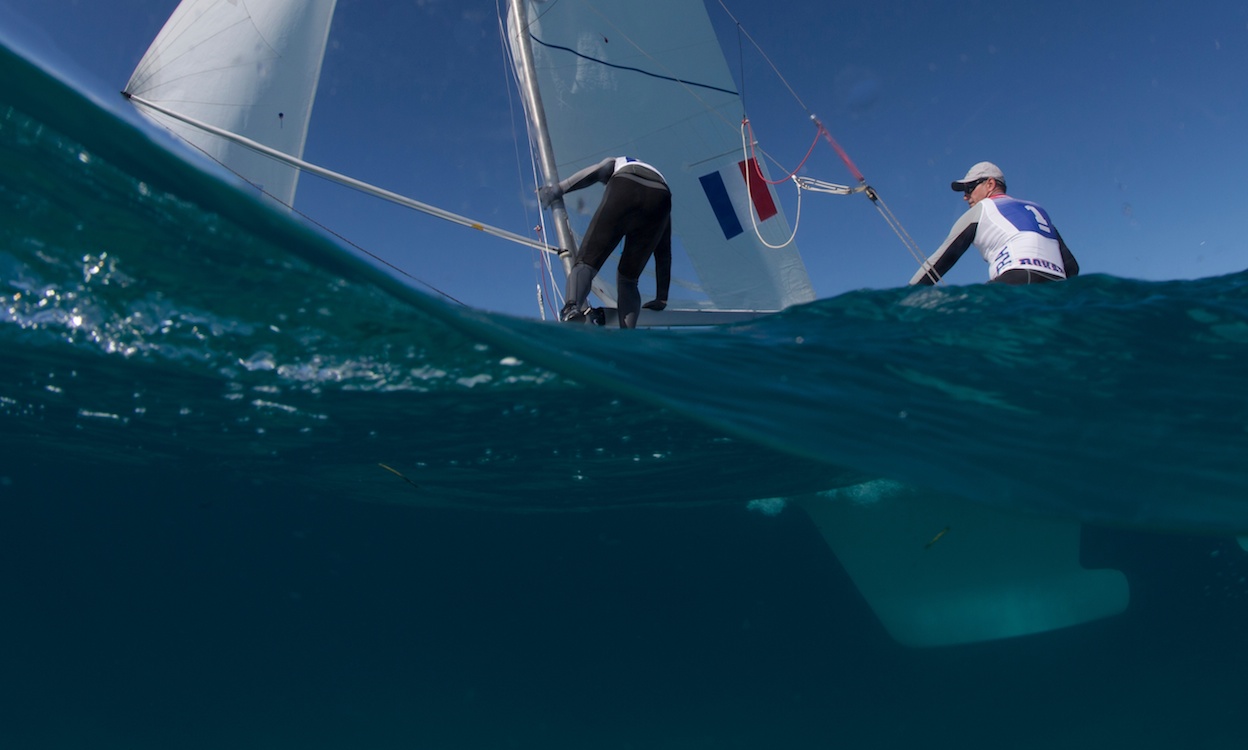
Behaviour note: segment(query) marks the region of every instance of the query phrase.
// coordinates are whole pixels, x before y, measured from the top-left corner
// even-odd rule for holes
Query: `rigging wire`
[[[518,74],[511,57],[506,24],[506,17],[500,0],[496,0],[496,17],[505,78],[508,83],[504,87],[507,92],[509,117],[516,160],[517,181],[522,191],[525,184],[542,184],[539,174],[539,169],[531,142],[529,144],[529,164],[531,183],[526,183],[519,145],[520,140],[516,123],[516,102],[513,93],[520,88]],[[548,313],[554,318],[563,303],[562,292],[554,274],[554,269],[546,252],[537,252],[533,259],[537,269],[536,293],[541,320],[546,320]],[[533,228],[539,240],[548,236],[545,213],[539,206],[537,223]],[[527,222],[529,216],[528,205],[527,200],[523,203]]]
[[[426,288],[440,297],[461,306],[468,307],[466,303],[367,249],[269,192],[261,185],[250,180],[172,128],[165,125],[167,131],[256,190],[262,195],[297,215],[304,220],[359,252],[406,278]],[[291,165],[295,170],[300,168]],[[327,181],[332,181],[327,178],[321,177]]]
[[[739,36],[744,35],[768,64],[776,75],[789,91],[793,97],[803,109],[809,113],[809,109],[797,94],[796,92],[783,76],[777,67],[766,54],[761,47],[749,34],[744,28],[740,22],[728,9],[723,0],[717,0],[720,6],[737,27]]]

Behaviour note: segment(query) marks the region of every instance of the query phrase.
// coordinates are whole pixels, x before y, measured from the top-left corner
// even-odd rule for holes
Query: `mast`
[[[530,126],[530,134],[537,147],[540,167],[546,184],[555,185],[560,180],[540,92],[537,85],[531,43],[528,31],[528,22],[523,0],[508,0],[509,27],[511,31],[512,55]],[[571,227],[563,197],[558,197],[550,205],[559,247],[559,254],[565,273],[570,272],[573,265],[577,243]]]

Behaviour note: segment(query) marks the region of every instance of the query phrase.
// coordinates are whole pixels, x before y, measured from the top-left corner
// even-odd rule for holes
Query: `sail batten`
[[[729,89],[713,84],[678,78],[673,76],[650,71],[638,66],[620,64],[587,56],[576,50],[569,47],[548,43],[535,36],[531,35],[532,40],[549,49],[563,51],[584,59],[592,63],[642,75],[683,85],[706,89],[739,97],[739,93],[734,89]]]

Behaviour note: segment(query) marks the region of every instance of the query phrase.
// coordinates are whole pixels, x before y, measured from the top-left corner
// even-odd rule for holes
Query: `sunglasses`
[[[980,179],[968,184],[963,188],[963,192],[965,196],[969,196],[979,185],[987,181],[988,178],[982,178]]]

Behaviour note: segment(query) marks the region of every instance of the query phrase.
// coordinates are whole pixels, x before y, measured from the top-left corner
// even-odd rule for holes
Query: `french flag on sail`
[[[751,197],[759,221],[765,221],[778,213],[768,185],[761,174],[754,158],[728,166],[700,177],[701,186],[727,240],[743,233],[745,223],[750,222],[748,213]]]

